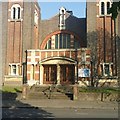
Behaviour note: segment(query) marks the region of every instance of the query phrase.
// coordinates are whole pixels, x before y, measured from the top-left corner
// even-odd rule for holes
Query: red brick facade
[[[32,85],[30,84],[35,84],[37,83],[42,85],[43,84],[49,84],[53,83],[51,81],[47,81],[47,83],[44,79],[44,65],[49,66],[49,65],[53,65],[57,67],[57,65],[73,65],[74,67],[75,68],[71,71],[73,71],[74,75],[73,83],[75,83],[75,74],[78,74],[77,72],[75,73],[75,69],[76,65],[78,68],[76,69],[81,69],[83,67],[90,69],[91,66],[90,61],[90,50],[86,48],[82,48],[77,50],[73,49],[69,49],[63,50],[65,49],[61,50],[63,49],[55,50],[27,50],[27,54],[30,54],[27,57],[27,79],[29,84]],[[83,62],[85,62],[83,65],[81,55],[81,51],[84,51],[86,54],[86,61]],[[40,72],[41,72],[43,73],[41,74],[43,79],[43,82],[40,81],[42,81],[40,77]],[[43,69],[42,71],[40,69],[40,68],[42,65]],[[78,80],[81,80],[79,77]],[[57,71],[56,69],[56,73],[57,75]],[[90,80],[90,78],[87,79]],[[61,69],[62,71],[62,66]],[[32,72],[31,70],[32,68]],[[67,74],[66,72],[65,74]],[[31,76],[33,77],[30,77]]]
[[[117,78],[117,60],[116,43],[115,34],[119,34],[119,27],[117,27],[115,25],[113,20],[111,19],[111,15],[107,13],[107,9],[103,10],[101,5],[103,1],[91,2],[87,2],[87,18],[78,18],[72,15],[70,11],[65,11],[64,17],[60,17],[61,13],[59,13],[55,16],[48,20],[41,20],[41,14],[40,8],[37,1],[33,2],[24,2],[23,0],[17,1],[9,0],[9,2],[3,4],[2,8],[5,14],[5,18],[2,26],[4,30],[3,37],[3,64],[4,74],[5,82],[13,82],[12,79],[26,83],[30,85],[37,84],[43,85],[44,84],[73,84],[76,82],[80,85],[90,86],[92,81],[97,79],[102,80],[112,80]],[[105,0],[103,5],[109,5]],[[119,20],[117,19],[116,25],[119,25]],[[61,10],[67,10],[62,7]],[[115,33],[115,27],[117,28]],[[104,14],[101,13],[104,12]]]

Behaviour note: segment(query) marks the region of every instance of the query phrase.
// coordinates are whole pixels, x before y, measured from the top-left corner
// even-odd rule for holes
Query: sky
[[[51,18],[52,17],[59,13],[59,9],[62,7],[65,7],[67,10],[72,11],[73,11],[73,15],[79,18],[84,18],[86,15],[86,3],[84,2],[39,2],[39,5],[41,9],[41,18],[42,20]]]

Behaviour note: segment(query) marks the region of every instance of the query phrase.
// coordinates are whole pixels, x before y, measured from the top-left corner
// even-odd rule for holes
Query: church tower
[[[94,76],[98,76],[101,79],[114,79],[117,75],[117,63],[116,50],[115,27],[115,23],[111,16],[111,14],[109,14],[109,10],[112,5],[112,0],[99,0],[95,2],[87,2],[87,35],[88,47],[90,47],[92,51],[91,55],[94,74]]]
[[[4,72],[5,76],[5,82],[8,83],[12,80],[15,81],[19,81],[18,84],[20,81],[20,85],[22,83],[23,65],[24,65],[26,56],[25,55],[25,51],[28,49],[37,49],[39,45],[39,32],[40,14],[40,10],[39,6],[37,2],[24,2],[24,0],[10,0],[6,3],[4,3],[4,6],[6,6],[7,9],[6,14],[6,21],[4,20],[7,24],[6,27],[7,28],[4,34],[8,37],[4,38],[3,39],[4,43],[6,43],[6,45],[4,45],[4,50],[5,50],[4,54],[5,58],[4,56],[5,64],[4,62],[5,68]],[[2,8],[4,11],[4,7]],[[4,28],[4,25],[3,26]]]

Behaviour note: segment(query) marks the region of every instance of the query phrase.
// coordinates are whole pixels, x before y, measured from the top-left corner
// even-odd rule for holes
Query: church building
[[[2,35],[3,41],[3,84],[8,85],[18,85],[27,84],[31,86],[35,84],[44,85],[50,85],[54,84],[59,85],[73,85],[76,83],[80,86],[90,86],[93,84],[98,84],[100,80],[100,82],[117,83],[117,39],[119,39],[120,33],[120,28],[115,26],[120,26],[120,16],[118,16],[116,22],[111,18],[111,14],[108,14],[108,11],[112,4],[112,0],[101,0],[94,2],[86,2],[86,18],[78,18],[74,15],[72,11],[66,10],[70,8],[61,7],[58,11],[58,14],[54,16],[47,20],[41,20],[41,10],[39,5],[37,1],[31,2],[24,2],[24,0],[16,1],[18,0],[9,0],[9,2],[2,2],[2,13],[4,17],[2,19],[3,37]]]

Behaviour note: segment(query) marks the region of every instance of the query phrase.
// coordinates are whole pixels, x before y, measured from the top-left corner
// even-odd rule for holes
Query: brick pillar
[[[57,64],[57,85],[60,85],[60,66],[61,65]]]
[[[22,90],[22,99],[27,99],[28,87],[28,85],[26,84],[24,84]]]
[[[73,87],[73,100],[78,100],[78,87],[76,83]]]

